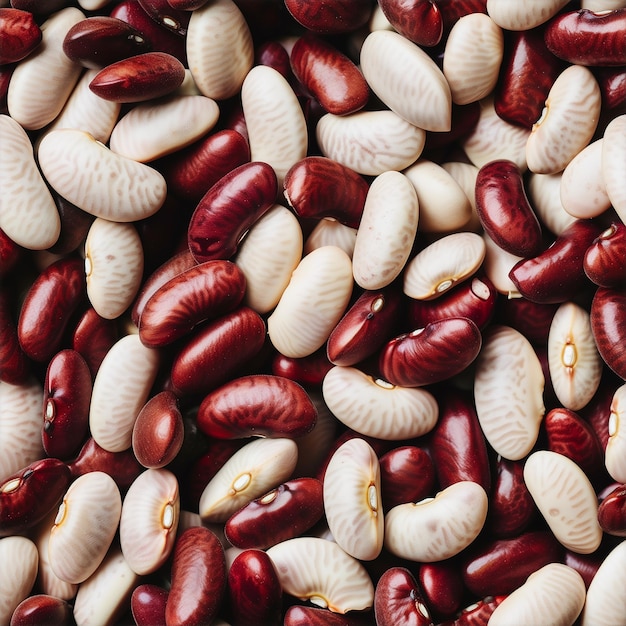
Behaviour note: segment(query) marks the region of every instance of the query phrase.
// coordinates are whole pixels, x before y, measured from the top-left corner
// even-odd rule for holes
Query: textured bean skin
[[[591,322],[592,332],[599,352],[606,364],[621,378],[626,380],[626,291],[613,289],[598,288],[592,302],[591,309]]]
[[[322,0],[312,3],[307,0],[285,0],[285,4],[292,17],[304,27],[314,32],[324,34],[332,34],[343,33],[355,30],[366,22],[369,17],[371,9],[367,3],[360,0]]]
[[[33,16],[30,12],[3,6],[0,10],[0,32],[2,36],[3,44],[0,53],[0,64],[7,64],[17,62],[29,55],[39,44],[42,38],[42,33]]]
[[[139,3],[145,12],[156,22],[162,27],[171,31],[181,37],[186,37],[188,26],[191,15],[190,10],[177,9],[170,4],[167,0],[139,0]]]
[[[380,8],[395,30],[418,45],[428,47],[436,46],[442,38],[444,26],[444,20],[440,9],[436,3],[420,0],[379,0]]]

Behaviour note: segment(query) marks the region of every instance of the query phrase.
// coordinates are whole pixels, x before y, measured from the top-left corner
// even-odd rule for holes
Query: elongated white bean
[[[308,254],[318,248],[329,245],[335,246],[341,249],[352,259],[356,242],[357,229],[345,225],[331,218],[322,218],[311,232],[309,236],[305,242],[303,251],[304,255]]]
[[[555,174],[543,174],[531,173],[528,179],[528,194],[532,205],[541,221],[554,235],[558,236],[577,219],[564,209],[561,199],[561,184],[563,172]]]
[[[610,407],[609,428],[609,437],[605,453],[605,464],[608,471],[612,478],[617,481],[622,483],[626,483],[626,383],[615,391]]]
[[[605,187],[612,205],[622,222],[626,223],[626,183],[623,174],[626,163],[626,114],[617,117],[610,122],[605,129],[602,153],[602,173]]]
[[[524,0],[520,2],[511,2],[508,0],[487,0],[487,11],[491,18],[504,29],[518,31],[531,29],[544,23],[552,17],[563,7],[568,3],[568,0]]]
[[[521,297],[516,286],[509,277],[509,273],[515,264],[521,260],[521,257],[516,256],[500,247],[491,239],[487,233],[483,233],[482,237],[485,244],[485,256],[482,268],[489,279],[499,293],[505,295],[510,298],[515,297]]]
[[[9,624],[13,613],[17,606],[29,595],[37,577],[38,565],[38,554],[36,546],[30,539],[20,536],[11,536],[0,539],[0,624]]]

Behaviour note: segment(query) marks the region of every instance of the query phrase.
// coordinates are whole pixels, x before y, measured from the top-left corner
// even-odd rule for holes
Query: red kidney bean
[[[306,392],[301,386],[286,378],[261,374],[234,379],[208,394],[201,403],[197,416],[198,428],[209,436],[219,438],[237,438],[253,436],[280,437],[297,438],[307,433],[314,427],[317,417],[317,410]]]
[[[485,276],[480,275],[463,282],[449,290],[439,297],[432,300],[422,300],[410,299],[408,306],[408,322],[412,328],[422,328],[428,324],[445,318],[456,317],[464,317],[473,321],[479,329],[483,329],[491,320],[496,309],[497,297],[497,292],[492,282]]]
[[[368,626],[372,623],[369,618],[369,612],[360,613],[352,612],[345,614],[334,613],[327,609],[317,608],[307,606],[293,605],[286,610],[284,617],[283,626]]]
[[[93,378],[94,378],[105,355],[118,339],[119,337],[116,321],[101,317],[91,306],[86,311],[79,320],[74,331],[72,343],[73,349],[82,355],[89,367]]]
[[[438,618],[447,618],[452,616],[459,610],[465,590],[458,563],[454,560],[448,560],[432,563],[424,563],[420,565],[417,579],[424,596],[427,605]]]
[[[609,368],[621,378],[626,380],[626,291],[599,287],[596,292],[591,303],[590,319],[592,331],[598,351]]]
[[[147,301],[139,321],[139,336],[144,345],[155,348],[167,345],[189,333],[198,324],[209,319],[214,319],[233,310],[241,303],[245,290],[245,277],[242,271],[232,262],[225,260],[214,260],[194,266],[172,278],[158,289]]]
[[[542,232],[539,222],[530,205],[525,190],[521,172],[518,166],[510,160],[503,159],[491,161],[479,169],[476,181],[476,209],[482,226],[492,240],[500,247],[511,254],[525,258],[535,256],[543,250]]]
[[[282,592],[282,587],[272,561],[266,553],[260,550],[245,550],[235,557],[229,569],[227,583],[231,609],[233,617],[232,622],[234,626],[253,626],[259,624],[281,624]]]
[[[38,16],[47,16],[67,6],[67,0],[11,0],[11,6],[16,9],[26,11]]]
[[[22,601],[15,609],[11,617],[10,626],[39,626],[43,624],[53,624],[56,626],[70,626],[74,623],[72,606],[64,600],[51,595],[41,594],[37,594],[29,597]]]
[[[242,368],[246,363],[260,352],[265,342],[266,328],[264,320],[252,309],[243,306],[200,329],[174,357],[170,376],[173,387],[179,395],[205,394],[224,383]]]
[[[563,560],[564,564],[576,570],[582,577],[587,589],[604,559],[606,551],[602,547],[591,554],[579,554],[566,549]]]
[[[189,249],[196,260],[200,263],[216,259],[227,259],[234,255],[243,235],[275,202],[278,189],[278,184],[275,171],[269,164],[259,161],[246,163],[232,170],[211,187],[199,202],[189,222],[188,235]]]
[[[478,356],[482,343],[481,333],[475,323],[466,318],[445,318],[431,323],[423,328],[397,337],[388,342],[381,352],[379,362],[380,371],[385,379],[392,384],[407,387],[416,387],[431,384],[445,380],[461,372]]]
[[[48,250],[54,254],[67,255],[77,250],[84,241],[88,233],[89,229],[96,217],[87,213],[57,194],[58,193],[52,193],[58,211],[61,222],[61,231],[57,242]]]
[[[608,429],[611,406],[614,394],[617,389],[624,382],[606,367],[603,374],[599,387],[591,401],[579,412],[582,418],[591,426],[600,442],[603,451],[606,450],[609,436],[609,431]]]
[[[563,558],[563,548],[551,533],[546,531],[526,532],[514,538],[491,541],[470,552],[463,565],[463,580],[466,587],[476,596],[493,595],[505,595],[512,592],[524,583],[530,574],[547,564],[553,562],[561,562]]]
[[[183,65],[175,56],[162,52],[147,52],[112,63],[103,68],[92,80],[89,85],[90,90],[98,96],[106,100],[122,103],[133,103],[142,102],[163,96],[172,92],[180,86],[185,76],[185,69]]]
[[[588,278],[600,287],[617,288],[626,286],[626,225],[620,222],[614,221],[607,229],[600,234],[586,250],[583,263],[584,270]]]
[[[145,468],[137,461],[131,448],[121,452],[110,452],[101,448],[91,436],[84,444],[76,458],[68,464],[73,479],[90,472],[101,471],[110,475],[121,490],[126,490]]]
[[[0,536],[20,533],[42,521],[58,503],[70,484],[71,478],[67,465],[58,459],[46,458],[31,464],[8,477],[0,485]]]
[[[526,486],[523,475],[523,463],[516,461],[512,461],[499,457],[496,462],[496,468],[486,527],[497,538],[509,538],[520,534],[527,528],[536,515],[537,511],[534,501]]]
[[[542,344],[547,341],[552,320],[559,306],[559,303],[538,303],[522,298],[500,298],[496,305],[496,319],[501,323],[512,327],[524,335],[531,343]]]
[[[186,530],[178,536],[174,547],[171,574],[171,587],[167,601],[165,614],[167,626],[182,626],[193,623],[198,624],[209,624],[217,614],[226,586],[226,568],[224,551],[216,535],[205,527],[194,527]]]
[[[626,485],[623,484],[616,487],[603,499],[598,508],[598,521],[603,531],[614,536],[626,537]]]
[[[321,348],[312,354],[305,357],[287,357],[278,352],[274,357],[271,364],[272,374],[284,377],[306,387],[321,387],[325,375],[332,369],[333,365],[328,359],[325,348]]]
[[[381,456],[379,460],[381,480],[381,490],[384,508],[387,511],[397,505],[409,502],[417,502],[433,494],[435,489],[436,479],[435,467],[430,455],[420,447],[407,445],[395,448]]]
[[[11,239],[6,234],[1,228],[0,230],[0,278],[8,275],[10,271],[14,268],[22,256],[23,249]]]
[[[144,583],[135,588],[131,596],[131,612],[137,626],[166,626],[165,615],[165,609],[169,593],[168,591],[154,584]]]
[[[608,111],[617,112],[621,111],[626,103],[626,68],[601,67],[595,69],[594,73],[598,82],[601,91],[602,99],[602,107],[603,111]]]
[[[41,273],[30,288],[23,302],[18,322],[17,332],[20,343],[27,356],[37,361],[47,361],[59,350],[65,329],[73,313],[86,297],[86,284],[83,261],[77,258],[67,257],[54,262]]]
[[[444,22],[444,30],[449,31],[456,21],[465,15],[472,13],[488,13],[486,8],[487,0],[435,0],[441,12]]]
[[[186,36],[191,13],[187,10],[179,9],[174,8],[167,0],[139,0],[139,3],[145,12],[156,22],[163,27],[182,37]]]
[[[29,55],[39,44],[42,38],[42,33],[31,12],[3,6],[0,10],[0,34],[3,44],[0,51],[0,65],[18,62]]]
[[[43,392],[43,416],[42,439],[44,449],[47,455],[68,461],[77,452],[87,436],[92,386],[92,378],[88,364],[78,352],[70,349],[65,349],[55,355],[49,363],[46,373]]]
[[[137,459],[144,467],[157,469],[168,465],[176,456],[182,447],[184,432],[183,418],[179,408],[176,396],[170,391],[163,391],[150,399],[139,412],[133,428],[132,437],[132,449]]]
[[[308,530],[322,518],[324,511],[322,489],[322,484],[318,479],[304,477],[286,482],[259,498],[253,500],[231,516],[225,525],[224,532],[229,542],[236,547],[246,549],[256,548],[264,549],[283,541],[300,535]]]
[[[549,248],[535,257],[524,259],[515,264],[508,275],[524,298],[539,303],[561,303],[575,298],[588,282],[583,267],[584,253],[601,231],[599,224],[586,220],[576,220],[560,234]]]
[[[379,579],[375,589],[374,608],[377,626],[396,626],[400,624],[413,624],[417,626],[429,626],[433,624],[429,611],[425,604],[423,593],[412,573],[404,567],[390,567]]]
[[[494,105],[497,115],[506,121],[530,129],[541,116],[545,101],[552,85],[565,66],[564,63],[548,52],[544,41],[543,28],[536,28],[531,30],[506,33],[510,38],[510,43],[505,49],[505,56],[501,67],[499,80],[494,95]]]
[[[312,32],[323,34],[335,34],[353,31],[364,25],[370,17],[371,9],[369,4],[360,0],[320,0],[313,2],[306,0],[285,0],[285,4],[292,17],[300,24]]]
[[[26,382],[30,374],[30,363],[19,342],[16,325],[13,318],[9,294],[5,288],[0,287],[0,380],[12,384],[21,384]]]
[[[328,42],[310,33],[299,38],[293,46],[290,57],[292,71],[295,76],[318,101],[326,112],[337,115],[346,115],[360,110],[367,104],[369,97],[369,87],[362,74],[355,64],[334,46]]]
[[[443,490],[454,483],[465,480],[469,480],[480,484],[489,495],[491,487],[491,477],[487,447],[473,403],[472,398],[460,392],[449,390],[439,400],[439,419],[429,437],[429,449],[436,471],[439,485]]]
[[[151,51],[151,44],[139,31],[130,24],[118,18],[103,16],[94,16],[80,21],[69,29],[63,42],[63,50],[68,57],[75,62],[92,69],[99,69],[126,58]]]
[[[488,596],[469,606],[462,610],[455,620],[444,622],[438,626],[487,626],[491,615],[497,607],[507,596]]]
[[[329,360],[336,365],[351,366],[376,353],[394,333],[402,304],[402,295],[395,287],[391,286],[379,291],[364,291],[332,331],[327,341],[327,352]]]
[[[271,67],[280,73],[288,82],[293,82],[294,77],[291,69],[290,58],[289,54],[283,45],[276,41],[266,41],[255,48],[255,64],[264,65]]]
[[[626,64],[626,8],[596,13],[590,10],[584,10],[572,11],[556,16],[547,24],[545,32],[545,42],[548,49],[556,56],[573,64],[588,66],[621,66]]]
[[[198,203],[207,191],[222,178],[237,167],[250,161],[250,150],[246,138],[236,130],[224,129],[211,134],[188,147],[164,158],[159,164],[158,169],[163,174],[168,186],[168,191],[186,200]]]
[[[436,46],[442,38],[444,25],[441,11],[437,3],[427,0],[380,0],[379,4],[383,13],[395,30],[411,41],[421,46],[429,47]]]

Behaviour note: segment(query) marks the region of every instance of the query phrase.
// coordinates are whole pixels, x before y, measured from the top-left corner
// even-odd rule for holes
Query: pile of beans
[[[0,19],[0,626],[132,624],[447,625],[626,625],[626,1],[620,0],[87,0],[3,0]]]

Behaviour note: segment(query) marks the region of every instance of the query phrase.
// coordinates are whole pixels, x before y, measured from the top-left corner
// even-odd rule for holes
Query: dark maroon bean
[[[624,382],[618,378],[607,368],[605,368],[599,387],[592,399],[584,408],[580,410],[580,415],[592,428],[601,445],[602,450],[605,451],[607,446],[609,435],[609,420],[613,398],[616,390]]]
[[[295,76],[328,113],[339,115],[346,115],[360,110],[367,104],[369,97],[369,87],[358,67],[345,55],[330,43],[310,33],[296,40],[290,55],[291,67]]]
[[[265,624],[269,626],[281,623],[282,587],[272,561],[266,553],[260,550],[245,550],[235,557],[229,569],[227,582],[233,626],[255,626],[259,624]]]
[[[68,58],[85,67],[93,69],[101,69],[113,63],[151,50],[151,45],[141,32],[123,20],[112,17],[102,16],[93,16],[80,21],[69,29],[63,42],[63,50]]]
[[[214,533],[203,527],[194,527],[186,530],[177,537],[173,552],[171,575],[171,587],[167,601],[165,614],[167,626],[185,626],[191,624],[209,624],[217,614],[226,587],[226,567],[223,547]]]
[[[435,466],[429,454],[423,449],[416,446],[401,446],[390,451],[381,456],[379,460],[381,479],[381,490],[384,507],[387,511],[397,505],[409,502],[416,502],[433,495],[436,481]]]
[[[609,534],[621,537],[626,537],[626,485],[623,484],[616,487],[603,499],[598,508],[598,521],[603,531]]]
[[[0,278],[7,276],[21,258],[23,253],[23,249],[11,239],[6,234],[1,228],[0,231]]]
[[[457,482],[468,480],[480,484],[488,494],[491,488],[491,476],[486,442],[471,397],[451,389],[438,399],[440,409],[438,421],[429,438],[429,449],[436,471],[439,485],[443,489]]]
[[[602,111],[623,112],[626,102],[626,68],[600,67],[602,68],[596,68],[594,73],[600,88],[602,100]]]
[[[308,0],[283,0],[289,12],[296,21],[310,31],[323,34],[335,34],[353,31],[364,25],[370,17],[372,8],[369,3],[362,0],[319,0],[315,2]]]
[[[0,12],[0,36],[2,43],[0,50],[0,65],[18,62],[28,56],[39,44],[42,38],[42,33],[34,18],[32,13],[9,7],[1,7]]]
[[[514,538],[491,541],[470,553],[463,566],[463,580],[467,588],[474,594],[479,596],[490,595],[505,595],[511,593],[525,582],[528,576],[548,563],[562,561],[563,548],[551,533],[546,531],[527,532]]]
[[[591,554],[581,554],[566,550],[563,561],[565,565],[569,566],[580,574],[587,588],[588,588],[604,559],[605,555],[602,547]]]
[[[609,368],[621,378],[626,381],[626,290],[611,289],[599,287],[592,301],[590,316],[592,331],[598,351]]]
[[[290,59],[289,54],[283,45],[276,41],[267,41],[258,46],[255,51],[255,64],[269,66],[277,71],[287,80],[292,82],[294,77],[291,68]]]
[[[20,533],[42,521],[56,506],[69,486],[71,480],[70,471],[65,463],[57,459],[47,458],[35,462],[6,478],[0,485],[0,536],[10,535]]]
[[[200,263],[216,259],[227,259],[233,256],[243,235],[275,202],[278,190],[278,184],[275,171],[268,163],[256,161],[244,164],[232,170],[211,187],[202,198],[196,208],[189,223],[188,234],[189,248],[195,259]]]
[[[346,166],[326,157],[316,156],[309,156],[294,164],[286,174],[284,183],[285,195],[289,204],[300,217],[319,219],[325,217],[331,217],[352,228],[357,228],[360,222],[369,186],[365,179]]]
[[[286,378],[262,374],[256,374],[235,379],[223,385],[206,396],[198,409],[197,420],[200,430],[210,437],[230,439],[253,436],[280,437],[296,438],[304,435],[314,428],[317,417],[317,410],[306,392],[301,386]]]
[[[322,486],[319,480],[305,477],[286,482],[264,495],[252,501],[233,514],[225,524],[224,531],[229,542],[236,547],[245,549],[254,548],[265,549],[282,541],[296,537],[307,531],[320,520],[324,512]]]
[[[523,463],[502,458],[498,458],[496,462],[496,469],[486,526],[494,537],[507,538],[518,535],[525,530],[536,515],[537,511],[534,501],[526,486],[523,475]]]
[[[617,288],[626,286],[626,225],[620,222],[614,221],[609,227],[598,236],[588,248],[585,254],[583,264],[584,270],[588,278],[600,287]]]
[[[430,47],[437,45],[443,36],[443,18],[436,2],[429,0],[379,0],[379,4],[383,13],[395,30],[411,41],[421,46]]]
[[[171,382],[177,394],[184,395],[205,394],[224,383],[236,373],[251,359],[259,353],[265,342],[266,328],[264,320],[252,309],[243,306],[230,313],[214,321],[198,331],[174,358],[171,369]]]
[[[51,595],[37,594],[24,599],[15,609],[11,617],[10,626],[40,626],[48,624],[53,624],[56,626],[72,626],[74,623],[72,606],[64,600]]]
[[[372,622],[368,618],[368,614],[362,615],[354,612],[345,614],[334,613],[327,609],[317,608],[310,606],[293,605],[286,610],[284,617],[283,626],[371,626]]]
[[[82,447],[76,459],[68,464],[73,479],[93,471],[101,471],[110,475],[121,490],[126,490],[145,468],[137,461],[131,448],[121,452],[109,452],[98,445],[91,436]]]
[[[168,4],[174,8],[180,10],[193,11],[201,7],[206,4],[208,0],[168,0]]]
[[[42,439],[44,449],[48,456],[68,460],[78,452],[87,435],[92,387],[92,378],[88,364],[78,352],[70,349],[65,349],[55,355],[49,363],[46,373],[43,392],[43,416]]]
[[[374,354],[379,350],[394,332],[402,301],[401,293],[392,286],[379,291],[365,291],[349,309],[331,333],[327,342],[327,352],[329,360],[336,365],[351,366]]]
[[[26,382],[30,374],[30,363],[19,342],[16,325],[12,313],[9,294],[5,288],[0,287],[0,380],[12,384],[20,384]]]
[[[72,347],[83,356],[89,367],[93,378],[94,378],[106,354],[117,340],[119,335],[115,320],[106,319],[100,316],[91,306],[81,317],[74,330]]]
[[[535,256],[543,250],[542,231],[538,220],[529,203],[525,190],[521,172],[518,166],[510,160],[502,159],[491,161],[480,168],[476,181],[476,210],[482,226],[492,240],[501,248],[513,255],[525,258]]]
[[[380,371],[385,379],[392,384],[407,387],[416,387],[431,384],[445,380],[461,372],[473,362],[478,355],[482,344],[482,339],[480,331],[474,322],[466,318],[445,318],[431,323],[422,328],[395,338],[388,342],[381,352],[379,362]]]
[[[559,306],[559,303],[536,303],[524,298],[499,298],[496,305],[496,315],[498,321],[519,331],[532,343],[543,344],[547,341],[552,320]]]
[[[176,396],[171,391],[163,391],[150,399],[143,407],[138,415],[133,428],[132,437],[132,449],[137,459],[144,467],[157,469],[169,464],[176,456],[182,447],[184,434],[183,418],[179,408]]]
[[[53,13],[62,9],[68,5],[68,0],[11,0],[10,4],[14,8],[32,13],[37,16],[48,16]]]
[[[91,225],[95,219],[95,216],[89,214],[74,205],[56,193],[52,193],[61,222],[61,231],[56,243],[48,250],[54,254],[63,255],[67,255],[77,250],[84,241]]]
[[[460,612],[455,620],[444,622],[438,626],[487,626],[491,615],[497,607],[507,596],[488,596],[483,599],[467,607]]]
[[[486,8],[487,0],[435,0],[438,7],[442,15],[444,23],[444,30],[447,31],[462,17],[471,13],[488,13]]]
[[[42,271],[29,290],[22,305],[17,328],[19,341],[26,355],[36,361],[47,361],[59,350],[65,329],[73,313],[86,297],[86,283],[83,260],[67,257],[54,262]]]
[[[494,105],[497,115],[506,121],[530,129],[540,117],[550,89],[559,74],[564,68],[565,64],[550,53],[547,49],[544,41],[543,28],[536,28],[531,30],[507,33],[510,39],[505,48],[505,54],[501,68],[499,80],[494,95]]]
[[[274,375],[284,377],[306,387],[321,387],[324,377],[334,365],[328,359],[325,348],[321,348],[312,354],[305,357],[290,357],[277,353],[272,360],[271,368]]]
[[[429,626],[433,624],[429,611],[425,604],[423,593],[413,575],[408,569],[401,567],[390,567],[379,579],[375,589],[374,608],[377,626],[396,626],[400,624],[411,624],[415,626]]]
[[[543,303],[561,303],[575,298],[589,283],[584,272],[583,265],[584,254],[589,246],[600,233],[601,229],[599,225],[587,220],[576,220],[559,235],[556,240],[547,250],[532,258],[524,259],[515,264],[508,274],[522,296],[534,302]]]
[[[417,579],[424,596],[426,603],[433,613],[440,618],[447,618],[452,616],[460,609],[463,596],[465,591],[458,563],[452,559],[433,563],[424,563],[420,565]]]
[[[214,319],[233,310],[241,303],[245,290],[245,277],[242,271],[232,262],[225,260],[214,260],[194,266],[172,278],[158,289],[147,301],[139,321],[139,335],[142,342],[149,347],[161,347],[169,344],[193,330],[197,324],[210,319]]]
[[[98,96],[106,100],[122,103],[131,103],[142,102],[169,94],[180,86],[185,76],[185,69],[182,63],[174,56],[161,52],[148,52],[124,59],[108,65],[101,70],[92,80],[89,85],[90,90]]]
[[[166,626],[165,615],[165,609],[169,592],[159,586],[152,584],[144,583],[135,588],[131,596],[131,612],[137,626]]]
[[[139,0],[139,3],[145,12],[158,24],[163,27],[182,37],[186,37],[189,21],[192,13],[187,10],[176,9],[166,0]]]
[[[589,10],[581,10],[568,12],[555,17],[547,24],[545,32],[545,42],[548,49],[556,56],[573,64],[588,66],[621,66],[626,65],[626,8],[595,13]]]
[[[250,161],[250,152],[247,139],[235,130],[225,129],[209,135],[205,138],[182,150],[176,152],[162,160],[158,168],[165,178],[168,185],[168,190],[182,199],[198,203],[207,191],[223,177],[238,166]]]

